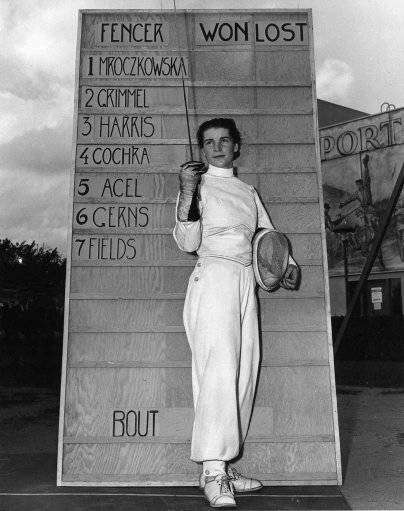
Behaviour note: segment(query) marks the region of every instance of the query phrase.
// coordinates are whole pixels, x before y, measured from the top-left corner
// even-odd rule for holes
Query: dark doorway
[[[402,315],[402,303],[401,278],[393,278],[391,279],[381,279],[369,280],[362,291],[355,308],[353,314],[358,317],[387,316]],[[357,282],[350,280],[348,289],[349,297],[352,298]]]

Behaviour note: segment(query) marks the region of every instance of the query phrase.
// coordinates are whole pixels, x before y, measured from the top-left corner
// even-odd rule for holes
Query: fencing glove
[[[197,204],[197,190],[201,179],[201,175],[207,170],[205,166],[202,162],[194,161],[190,161],[182,164],[179,175],[180,189],[179,199],[177,209],[177,219],[180,221],[194,221],[200,218]]]
[[[298,266],[293,264],[288,264],[288,266],[283,277],[280,282],[280,286],[288,290],[293,290],[297,289],[299,283],[300,277],[300,270]]]

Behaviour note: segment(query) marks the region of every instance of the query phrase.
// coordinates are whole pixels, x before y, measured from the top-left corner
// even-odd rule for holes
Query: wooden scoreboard
[[[238,467],[245,473],[261,479],[266,485],[341,484],[341,475],[327,277],[315,90],[311,10],[157,11],[108,11],[86,10],[80,12],[77,53],[74,160],[71,189],[71,231],[68,260],[57,484],[62,485],[196,485],[200,467],[189,460],[193,413],[190,354],[182,322],[182,309],[188,278],[195,263],[195,256],[179,251],[172,236],[179,165],[190,158],[184,101],[186,97],[192,138],[199,123],[214,117],[233,117],[244,140],[237,166],[238,177],[256,187],[276,227],[287,234],[302,270],[302,282],[298,293],[281,290],[271,293],[259,292],[262,339],[262,357],[257,395],[250,429]],[[200,157],[193,137],[194,157]]]

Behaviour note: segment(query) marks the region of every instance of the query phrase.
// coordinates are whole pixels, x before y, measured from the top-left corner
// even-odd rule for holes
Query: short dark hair
[[[211,128],[224,128],[228,130],[230,136],[234,143],[238,144],[238,150],[235,154],[235,159],[240,155],[241,141],[241,135],[236,125],[234,120],[231,118],[215,118],[204,122],[200,125],[197,131],[197,139],[199,147],[203,148],[204,136],[205,131]]]

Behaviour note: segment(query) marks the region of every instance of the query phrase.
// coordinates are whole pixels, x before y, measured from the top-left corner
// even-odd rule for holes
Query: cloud
[[[4,93],[8,93],[18,98],[26,100],[32,100],[49,95],[49,84],[44,75],[41,80],[35,80],[25,73],[22,63],[16,62],[11,58],[0,55],[0,90]]]
[[[11,169],[32,170],[34,176],[53,174],[57,174],[63,172],[71,166],[71,157],[72,125],[70,120],[65,120],[52,128],[47,127],[37,130],[31,130],[15,137],[11,140],[5,143],[0,145],[0,163],[3,168]]]
[[[0,0],[0,112],[0,181],[2,233],[14,239],[45,241],[54,246],[64,247],[67,227],[66,206],[71,153],[75,51],[77,35],[77,9],[128,9],[127,0],[11,0]],[[239,8],[313,7],[318,78],[318,97],[368,111],[374,111],[376,106],[387,99],[399,106],[403,104],[402,66],[397,65],[401,58],[401,46],[402,28],[400,22],[404,9],[402,0],[389,0],[389,10],[381,0],[341,0],[337,3],[320,0],[240,0]],[[172,9],[172,0],[137,0],[136,8]],[[235,8],[231,0],[205,0],[204,8]],[[198,0],[177,0],[177,9],[200,7]]]
[[[343,102],[347,100],[355,79],[352,68],[344,61],[336,59],[326,59],[320,67],[317,73],[317,96],[322,99],[337,102],[341,101]]]
[[[52,93],[53,98],[39,99],[26,99],[19,97],[11,92],[2,92],[0,89],[0,110],[2,113],[0,119],[0,145],[10,141],[14,138],[22,135],[27,132],[35,130],[41,130],[46,127],[50,128],[54,128],[62,123],[72,122],[73,112],[73,96],[72,92],[62,87],[57,86]]]
[[[0,58],[0,109],[2,113],[0,123],[0,143],[4,143],[24,133],[35,129],[40,130],[46,126],[55,127],[66,116],[72,117],[75,52],[73,41],[75,28],[74,23],[68,22],[69,18],[74,18],[70,7],[61,2],[7,2],[0,0],[0,43],[2,50]]]
[[[73,42],[75,38],[75,25],[73,21],[74,14],[68,2],[43,0],[39,2],[2,2],[2,29],[0,33],[0,42],[2,46],[2,54],[7,55],[18,66],[23,66],[27,75],[34,79],[38,73],[45,73],[51,77],[65,79],[74,72],[75,50]]]
[[[67,212],[69,181],[69,172],[60,173],[56,175],[39,176],[31,172],[18,170],[14,171],[1,169],[0,176],[0,199],[2,206],[2,227],[1,238],[7,237],[15,241],[36,241],[40,244],[44,243],[53,248],[57,247],[61,252],[66,253],[66,239],[68,220]]]

